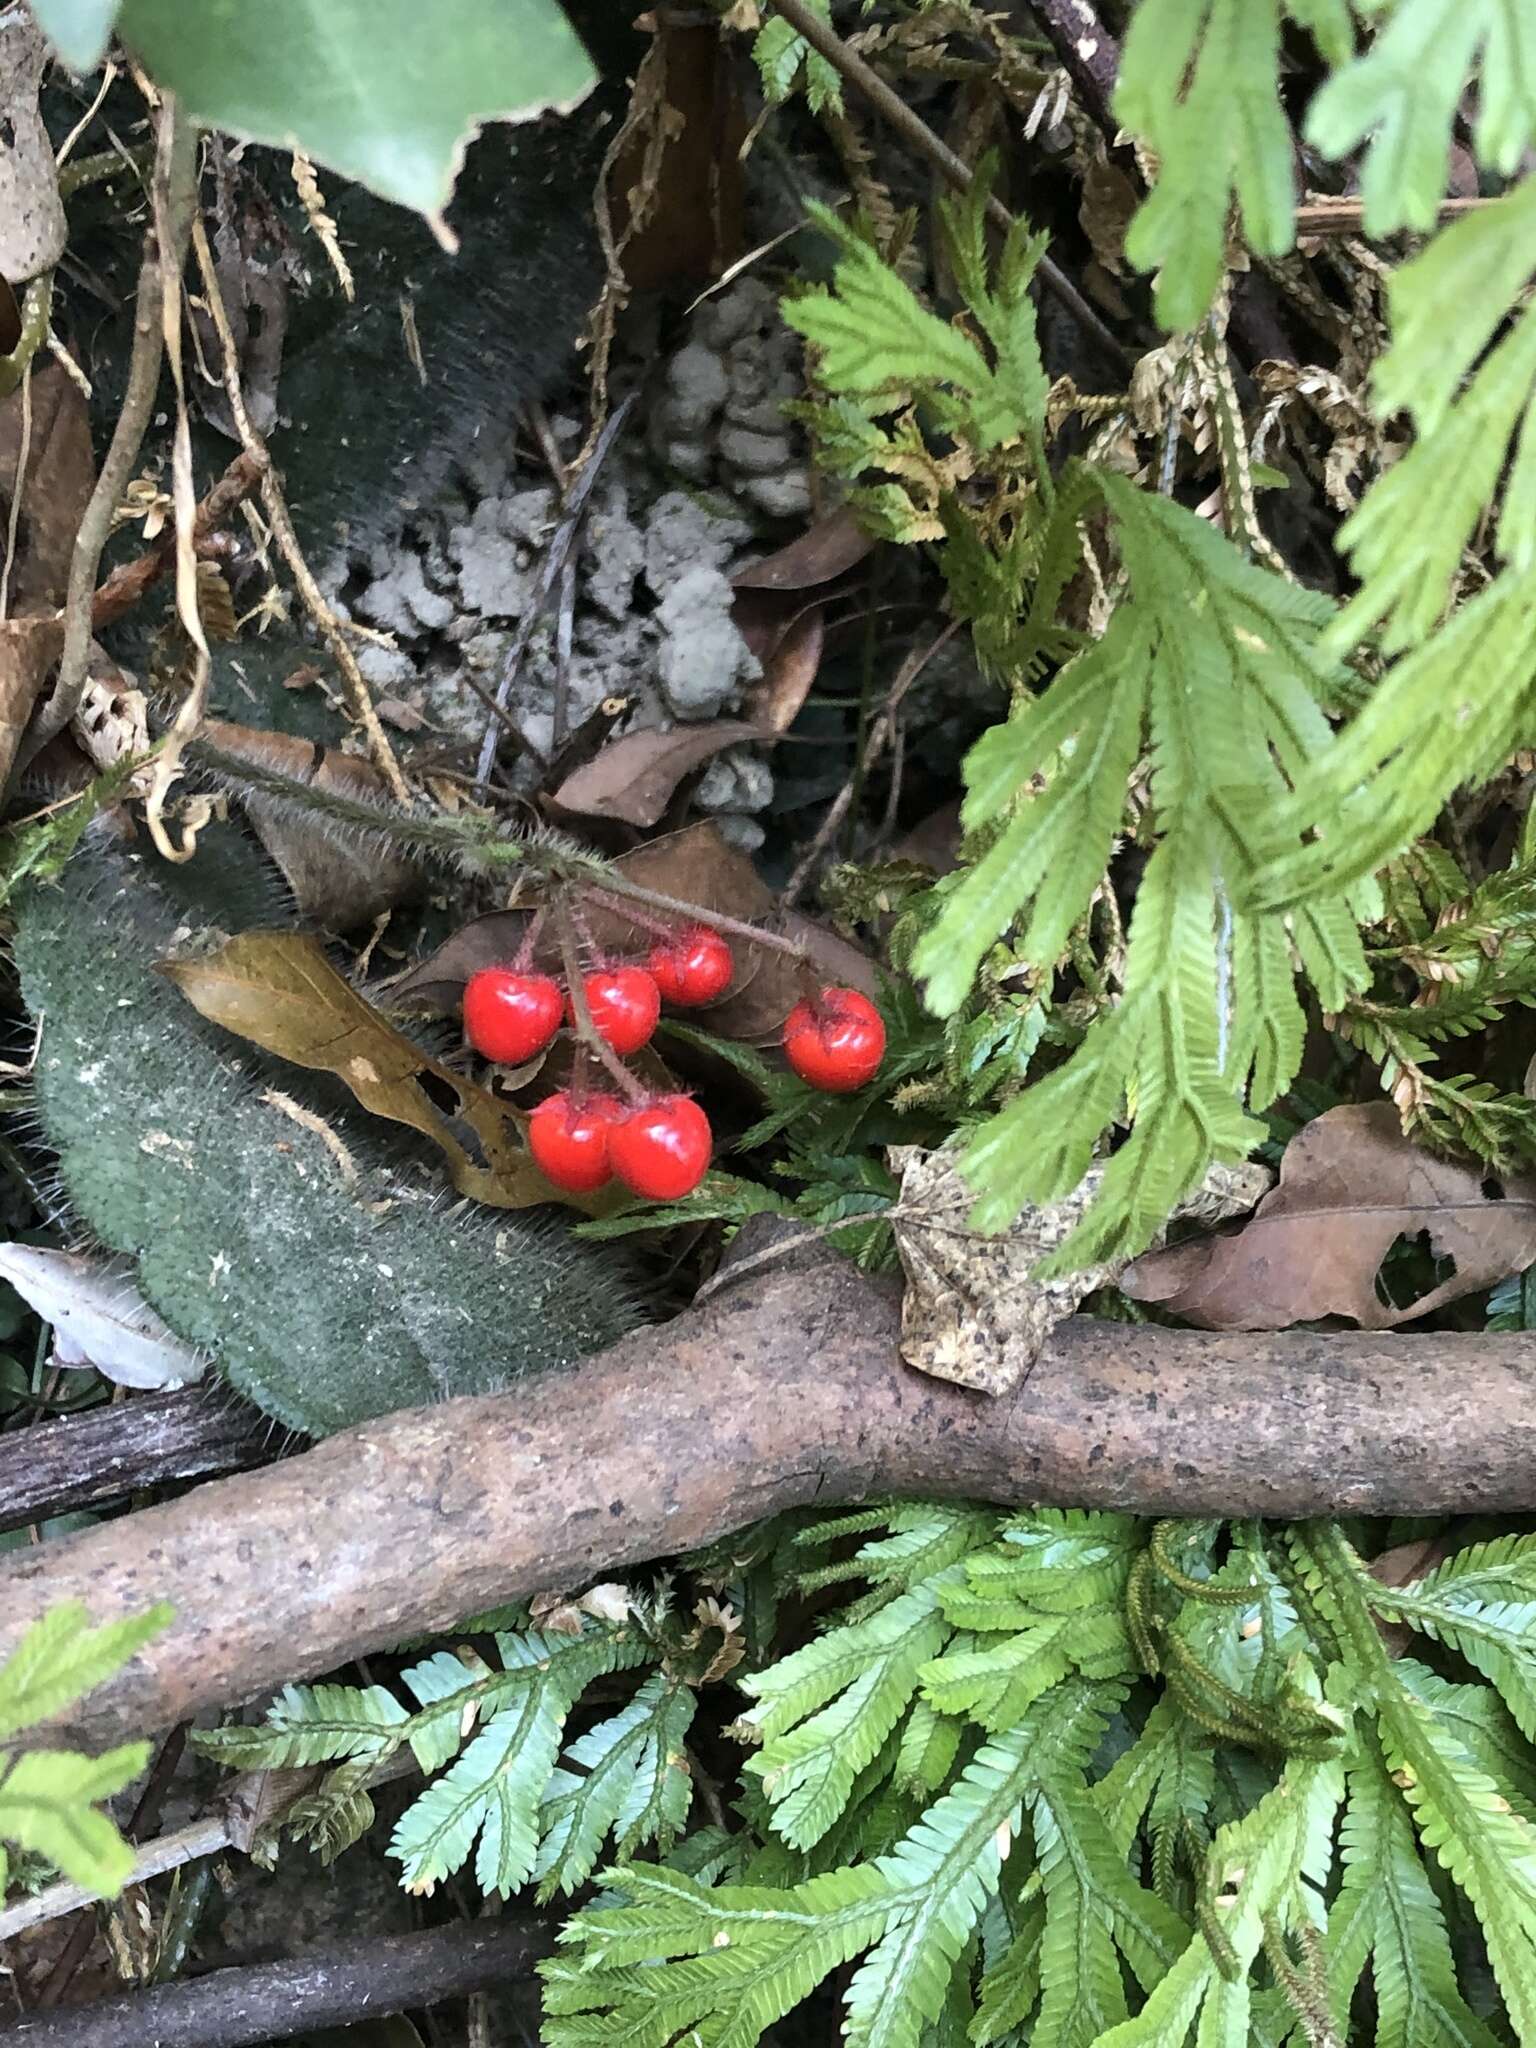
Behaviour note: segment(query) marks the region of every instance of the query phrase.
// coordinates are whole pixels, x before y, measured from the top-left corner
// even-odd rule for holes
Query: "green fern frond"
[[[1339,1830],[1343,1879],[1328,1918],[1326,1945],[1329,1991],[1336,2023],[1345,2028],[1356,1985],[1369,1962],[1376,1996],[1378,2048],[1412,2048],[1419,2043],[1444,2043],[1450,2048],[1494,2048],[1494,2038],[1461,1997],[1442,1911],[1423,1866],[1403,1801],[1373,1736],[1363,1737],[1360,1758],[1347,1771],[1347,1800]]]
[[[1248,244],[1261,255],[1279,255],[1293,246],[1293,141],[1279,93],[1281,9],[1278,0],[1139,0],[1125,42],[1114,106],[1121,122],[1146,140],[1158,157],[1156,183],[1129,228],[1125,254],[1140,269],[1157,271],[1156,308],[1163,326],[1184,331],[1195,326],[1211,306],[1223,274],[1229,209],[1235,198]],[[1290,0],[1284,11],[1309,31],[1335,63],[1350,51],[1354,37],[1345,0]]]
[[[597,1724],[566,1751],[567,1762],[580,1767],[583,1776],[565,1768],[553,1771],[545,1787],[539,1824],[542,1837],[534,1870],[541,1904],[560,1892],[568,1895],[587,1882],[608,1833],[613,1832],[615,1854],[624,1860],[638,1847],[655,1841],[664,1854],[685,1824],[692,1797],[692,1784],[684,1748],[697,1701],[688,1687],[657,1672],[646,1680],[623,1711]]]
[[[241,1769],[305,1767],[365,1755],[376,1761],[392,1753],[407,1735],[410,1717],[386,1687],[376,1685],[364,1688],[322,1683],[313,1687],[287,1686],[273,1702],[263,1723],[248,1727],[233,1726],[198,1732],[197,1747],[226,1765]]]
[[[26,1631],[0,1670],[0,1740],[51,1717],[107,1679],[168,1624],[174,1611],[162,1602],[143,1614],[93,1626],[86,1608],[76,1601],[55,1605]]]
[[[760,1703],[741,1718],[744,1727],[763,1741],[746,1768],[760,1780],[772,1804],[772,1826],[784,1839],[801,1848],[811,1847],[838,1818],[857,1774],[872,1760],[915,1696],[919,1671],[936,1653],[950,1632],[939,1605],[939,1579],[918,1585],[855,1624],[841,1626],[743,1684]]]
[[[1453,124],[1473,69],[1478,75],[1472,140],[1479,162],[1506,177],[1517,168],[1523,151],[1536,134],[1536,23],[1517,0],[1358,0],[1361,13],[1387,16],[1370,43],[1354,61],[1337,70],[1314,99],[1307,118],[1307,137],[1326,154],[1341,158],[1369,138],[1361,182],[1367,234],[1378,237],[1404,227],[1429,230],[1446,187]]]

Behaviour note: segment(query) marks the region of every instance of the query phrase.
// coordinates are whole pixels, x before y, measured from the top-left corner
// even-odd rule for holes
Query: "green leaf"
[[[102,62],[123,0],[30,0],[31,12],[67,65],[77,73],[90,73]]]
[[[1278,0],[1139,0],[1126,35],[1115,98],[1118,118],[1150,144],[1158,159],[1156,183],[1129,226],[1125,254],[1138,268],[1159,271],[1155,308],[1164,327],[1189,330],[1207,313],[1223,274],[1228,208],[1236,197],[1247,243],[1262,255],[1279,255],[1293,245],[1293,140],[1279,94],[1281,12]],[[1353,37],[1344,0],[1293,0],[1286,9],[1334,57],[1348,49]]]
[[[1329,1991],[1334,2011],[1341,2024],[1347,2017],[1355,1987],[1368,1960],[1372,1966],[1378,2017],[1377,2048],[1493,2048],[1494,2037],[1469,2009],[1457,1986],[1455,1966],[1441,1908],[1422,1864],[1400,1791],[1393,1783],[1374,1737],[1365,1737],[1362,1760],[1347,1771],[1348,1798],[1341,1826],[1342,1883],[1329,1915],[1327,1941]]]
[[[28,1629],[0,1671],[0,1738],[46,1720],[115,1673],[136,1652],[169,1624],[175,1610],[163,1603],[138,1616],[93,1627],[82,1603],[70,1602],[56,1606]]]
[[[133,1869],[134,1852],[96,1803],[112,1797],[139,1776],[148,1763],[150,1744],[135,1741],[94,1758],[57,1750],[31,1750],[13,1758],[0,1777],[0,1838],[46,1858],[67,1878],[89,1891],[108,1896],[117,1891]]]
[[[391,1753],[404,1737],[409,1717],[391,1693],[381,1685],[359,1688],[324,1683],[313,1687],[287,1686],[269,1708],[265,1722],[252,1727],[230,1726],[195,1733],[195,1747],[234,1768],[295,1768],[366,1755],[379,1758]]]
[[[301,147],[318,161],[441,225],[464,146],[485,121],[522,119],[551,107],[568,110],[586,96],[596,77],[591,62],[556,0],[437,0],[428,8],[413,0],[265,0],[258,8],[240,0],[124,0],[119,31],[157,83],[175,93],[195,120],[280,148]]]
[[[1366,234],[1376,238],[1404,227],[1430,230],[1447,182],[1452,125],[1474,64],[1481,73],[1472,138],[1479,162],[1503,175],[1512,175],[1536,130],[1536,21],[1519,0],[1392,0],[1370,0],[1370,12],[1388,12],[1387,20],[1358,58],[1335,73],[1313,100],[1306,122],[1307,138],[1328,155],[1341,158],[1371,137],[1361,178]]]
[[[623,1711],[597,1724],[566,1751],[567,1762],[581,1767],[582,1776],[562,1768],[551,1774],[538,1819],[542,1838],[534,1871],[542,1903],[559,1891],[570,1895],[589,1878],[606,1835],[612,1830],[620,1857],[653,1840],[666,1852],[686,1821],[693,1789],[683,1749],[697,1703],[690,1689],[658,1672],[647,1679]]]
[[[917,1586],[858,1623],[846,1624],[742,1683],[760,1702],[742,1720],[764,1743],[746,1768],[761,1780],[771,1803],[773,1829],[796,1847],[809,1848],[823,1836],[844,1809],[856,1775],[872,1760],[915,1696],[920,1668],[933,1656],[948,1634],[935,1581]]]

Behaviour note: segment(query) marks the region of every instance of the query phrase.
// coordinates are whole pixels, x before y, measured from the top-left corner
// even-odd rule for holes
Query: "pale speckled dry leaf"
[[[453,1184],[461,1193],[492,1206],[514,1209],[557,1200],[596,1214],[602,1199],[556,1193],[535,1167],[523,1141],[523,1119],[514,1108],[435,1060],[384,1018],[338,973],[315,938],[295,932],[270,931],[241,934],[213,950],[167,961],[163,967],[202,1016],[297,1066],[336,1074],[366,1110],[425,1134],[444,1155]]]
[[[0,1245],[0,1279],[7,1280],[53,1331],[55,1363],[68,1367],[89,1366],[116,1384],[138,1389],[167,1390],[195,1383],[203,1377],[207,1360],[174,1334],[141,1296],[133,1278],[120,1263],[38,1246],[12,1243]]]
[[[1095,1165],[1063,1202],[1025,1209],[1005,1233],[984,1236],[968,1224],[976,1193],[958,1174],[959,1145],[929,1153],[917,1147],[892,1148],[887,1156],[902,1185],[891,1223],[905,1278],[900,1352],[908,1364],[932,1375],[994,1396],[1011,1392],[1030,1371],[1050,1333],[1095,1289],[1114,1282],[1123,1262],[1091,1266],[1056,1278],[1037,1280],[1033,1271],[1073,1230],[1099,1191],[1105,1168]],[[1176,1213],[1211,1223],[1244,1212],[1270,1184],[1264,1167],[1214,1167]]]
[[[1201,1239],[1142,1256],[1119,1280],[1123,1292],[1206,1328],[1275,1330],[1336,1315],[1347,1316],[1366,1329],[1393,1329],[1536,1262],[1536,1175],[1497,1179],[1498,1196],[1490,1199],[1488,1171],[1437,1157],[1404,1137],[1397,1111],[1389,1101],[1334,1108],[1307,1125],[1286,1147],[1278,1184],[1243,1229],[1228,1237]],[[1398,1238],[1426,1233],[1436,1256],[1454,1260],[1455,1273],[1418,1300],[1400,1309],[1379,1298],[1378,1269]]]
[[[5,131],[5,147],[0,150],[0,276],[18,285],[53,267],[63,253],[68,233],[53,148],[40,111],[39,93],[49,48],[29,14],[12,10],[0,26],[0,121]]]

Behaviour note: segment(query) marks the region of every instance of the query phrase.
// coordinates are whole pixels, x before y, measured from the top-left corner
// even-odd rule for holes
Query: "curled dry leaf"
[[[422,873],[415,865],[376,840],[364,843],[318,813],[252,791],[241,791],[241,801],[250,823],[292,890],[301,913],[326,930],[342,931],[363,925],[421,893]],[[363,801],[386,801],[388,794],[376,769],[366,760],[289,735],[211,719],[202,725],[200,737],[210,746],[258,768],[266,768],[320,791]]]
[[[814,603],[796,612],[771,648],[759,654],[763,675],[750,691],[745,706],[754,722],[775,736],[788,730],[801,710],[819,671],[825,636],[824,606]]]
[[[164,968],[202,1015],[295,1066],[336,1074],[366,1110],[424,1134],[443,1154],[457,1190],[493,1207],[520,1208],[556,1199],[526,1150],[519,1112],[429,1056],[370,1006],[332,965],[315,939],[294,932],[255,932],[232,938],[213,951],[166,961]],[[566,1195],[569,1205],[593,1212],[589,1199]]]
[[[169,1390],[201,1380],[207,1360],[175,1335],[143,1298],[130,1274],[117,1262],[20,1243],[0,1244],[0,1273],[54,1332],[54,1362],[68,1367],[90,1366],[115,1383],[137,1389]]]
[[[1133,1299],[1155,1303],[1197,1325],[1215,1329],[1271,1330],[1342,1314],[1367,1329],[1393,1329],[1536,1262],[1536,1176],[1503,1179],[1490,1197],[1486,1172],[1434,1156],[1407,1139],[1391,1102],[1332,1109],[1306,1126],[1285,1149],[1279,1183],[1243,1228],[1229,1237],[1203,1239],[1145,1255],[1126,1269],[1119,1285]],[[1412,1304],[1396,1309],[1377,1294],[1377,1272],[1397,1239],[1426,1233],[1436,1256],[1455,1261],[1453,1275]]]
[[[814,523],[805,532],[769,556],[736,572],[732,578],[733,589],[794,592],[820,587],[837,579],[865,559],[875,544],[848,507],[842,507]]]
[[[568,775],[549,801],[568,815],[612,819],[644,827],[658,822],[683,778],[729,746],[774,736],[745,721],[719,721],[705,725],[679,727],[667,732],[649,730],[626,734],[606,745],[594,758]]]
[[[1006,1233],[981,1235],[968,1222],[976,1194],[958,1172],[958,1145],[930,1153],[916,1147],[892,1148],[887,1157],[902,1183],[891,1224],[905,1276],[901,1348],[906,1363],[937,1377],[993,1395],[1009,1393],[1028,1375],[1052,1329],[1073,1312],[1088,1294],[1116,1279],[1117,1264],[1097,1265],[1049,1279],[1036,1279],[1034,1269],[1065,1240],[1099,1192],[1105,1168],[1095,1165],[1063,1202],[1025,1209]],[[1176,1213],[1211,1221],[1243,1212],[1270,1183],[1263,1167],[1214,1167]]]

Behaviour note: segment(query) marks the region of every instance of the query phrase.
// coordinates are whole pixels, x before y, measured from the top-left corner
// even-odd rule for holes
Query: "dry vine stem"
[[[1123,1509],[1150,1515],[1272,1516],[1518,1511],[1536,1508],[1536,1344],[1529,1335],[1221,1334],[1070,1319],[1054,1332],[1026,1386],[998,1400],[931,1379],[899,1363],[900,1292],[841,1261],[799,1253],[660,1328],[643,1329],[574,1372],[529,1380],[501,1395],[397,1414],[337,1436],[303,1455],[8,1559],[0,1567],[0,1659],[55,1602],[79,1598],[103,1622],[170,1600],[176,1619],[119,1674],[58,1722],[68,1738],[105,1743],[314,1676],[382,1646],[452,1628],[465,1615],[540,1591],[569,1589],[708,1542],[780,1510],[907,1495]],[[750,1224],[737,1242],[750,1253],[772,1233]]]
[[[187,230],[196,202],[196,133],[167,96],[158,113],[154,189],[167,197],[146,231],[135,306],[134,332],[127,386],[112,437],[74,541],[64,607],[64,640],[58,675],[51,697],[32,723],[18,754],[13,776],[68,725],[79,706],[88,677],[92,628],[92,607],[101,556],[116,512],[137,464],[155,398],[163,352],[162,305],[166,275],[179,278]],[[159,246],[159,231],[167,222],[176,242],[166,251]]]

